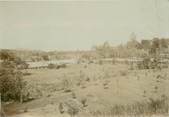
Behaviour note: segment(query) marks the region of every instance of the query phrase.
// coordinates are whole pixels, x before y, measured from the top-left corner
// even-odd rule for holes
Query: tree
[[[0,91],[2,98],[3,101],[15,100],[19,100],[22,101],[22,92],[24,88],[25,84],[25,83],[22,78],[22,72],[18,69],[17,65],[18,65],[15,60],[16,60],[16,56],[12,53],[11,53],[8,51],[3,50],[2,52],[1,50],[0,57],[0,58],[4,61],[0,63]]]
[[[132,48],[135,49],[133,48],[140,49],[141,49],[141,44],[137,41],[136,36],[135,32],[134,34],[133,32],[130,36],[130,39],[127,43],[127,48]]]
[[[161,49],[165,49],[169,47],[168,46],[167,40],[163,39],[160,40]]]
[[[142,40],[141,43],[142,48],[145,50],[149,50],[151,47],[151,42],[148,40]]]
[[[5,50],[1,50],[0,53],[0,59],[4,61],[14,61],[14,60],[16,57],[13,53],[8,50],[4,49]]]
[[[113,57],[113,49],[110,45],[109,42],[106,41],[105,43],[104,41],[103,45],[97,46],[94,47],[94,48],[100,57],[104,58]]]
[[[155,48],[160,48],[160,42],[159,38],[154,38],[152,43],[152,47]]]
[[[150,50],[150,54],[154,56],[156,56],[157,53],[160,48],[160,40],[158,38],[154,38],[152,41],[151,49]]]
[[[44,61],[49,61],[49,56],[47,55],[43,55],[42,57]]]

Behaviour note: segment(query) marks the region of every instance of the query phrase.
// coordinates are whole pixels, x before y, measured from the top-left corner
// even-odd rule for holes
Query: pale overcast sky
[[[129,38],[130,34],[134,31],[138,39],[146,38],[145,39],[151,38],[156,36],[163,37],[169,37],[169,0],[115,0],[107,1],[103,0],[95,1],[70,1],[63,0],[65,1],[45,2],[0,2],[0,48],[20,48],[31,49],[54,50],[74,50],[79,49],[81,50],[90,49],[93,45],[103,43],[104,41],[108,41],[114,45],[126,42]]]

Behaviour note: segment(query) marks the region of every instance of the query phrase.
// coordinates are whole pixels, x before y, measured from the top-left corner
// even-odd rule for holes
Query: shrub
[[[65,64],[60,64],[59,66],[58,64],[56,68],[58,69],[62,68],[66,68],[68,66]]]
[[[47,68],[51,69],[55,69],[57,66],[55,64],[49,63],[51,64],[48,64]]]
[[[81,102],[84,108],[85,107],[87,106],[86,102],[87,104],[87,98],[83,98],[82,97]]]

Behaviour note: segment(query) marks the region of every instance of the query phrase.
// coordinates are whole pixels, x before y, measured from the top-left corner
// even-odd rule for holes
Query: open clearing
[[[24,71],[32,74],[23,77],[28,83],[28,89],[32,91],[31,95],[34,99],[32,101],[26,102],[22,104],[14,104],[7,106],[11,108],[6,112],[13,117],[15,114],[19,114],[18,117],[34,117],[39,116],[44,117],[48,117],[69,116],[67,115],[61,115],[58,110],[58,106],[59,102],[71,97],[73,91],[79,100],[85,98],[87,99],[87,106],[84,111],[81,112],[80,115],[85,116],[90,116],[92,112],[101,111],[106,111],[110,108],[115,105],[124,105],[133,104],[139,102],[143,102],[148,100],[151,98],[159,98],[164,95],[169,96],[168,90],[169,76],[168,69],[156,70],[130,70],[127,65],[115,64],[116,65],[109,64],[105,64],[101,65],[97,64],[74,64],[76,65],[71,65],[66,68],[56,69],[35,69]],[[64,91],[65,87],[66,82],[66,88],[71,91]],[[24,109],[27,111],[23,113]]]

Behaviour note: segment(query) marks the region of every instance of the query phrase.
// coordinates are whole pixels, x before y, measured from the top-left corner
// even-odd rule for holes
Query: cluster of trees
[[[63,52],[55,51],[49,51],[49,52],[37,50],[26,50],[22,49],[18,50],[11,50],[7,49],[5,50],[11,53],[14,53],[17,57],[18,55],[20,59],[26,61],[34,61],[32,62],[41,61],[46,61],[58,59],[64,58],[64,54]]]
[[[103,45],[95,46],[94,49],[98,55],[99,58],[114,58],[114,57],[118,58],[122,58],[135,57],[141,57],[147,55],[147,51],[146,51],[142,49],[138,49],[135,47],[138,47],[134,45],[134,47],[130,45],[133,43],[125,44],[127,45],[122,45],[122,44],[115,47],[111,46],[108,42],[105,42]]]
[[[0,60],[1,58],[2,62],[0,62],[0,92],[2,101],[17,100],[22,102],[22,93],[24,88],[26,84],[27,83],[23,81],[22,77],[23,75],[21,71],[18,66],[23,63],[19,57],[15,56],[15,54],[10,52],[11,51],[5,50],[1,50],[0,53]]]
[[[94,49],[101,58],[107,58],[118,57],[122,58],[129,57],[144,57],[150,55],[154,56],[155,55],[159,52],[164,50],[168,48],[169,44],[169,39],[164,39],[154,38],[151,40],[141,40],[141,42],[137,41],[136,39],[132,38],[127,43],[123,45],[119,45],[115,47],[111,46],[108,42],[105,42],[104,44],[97,46],[94,47]]]
[[[132,48],[139,49],[143,49],[150,52],[149,53],[149,54],[153,54],[157,52],[159,50],[163,50],[168,48],[169,44],[169,39],[160,38],[162,39],[158,38],[154,38],[151,40],[141,40],[141,42],[139,42],[135,39],[130,40],[127,44],[127,46]]]

